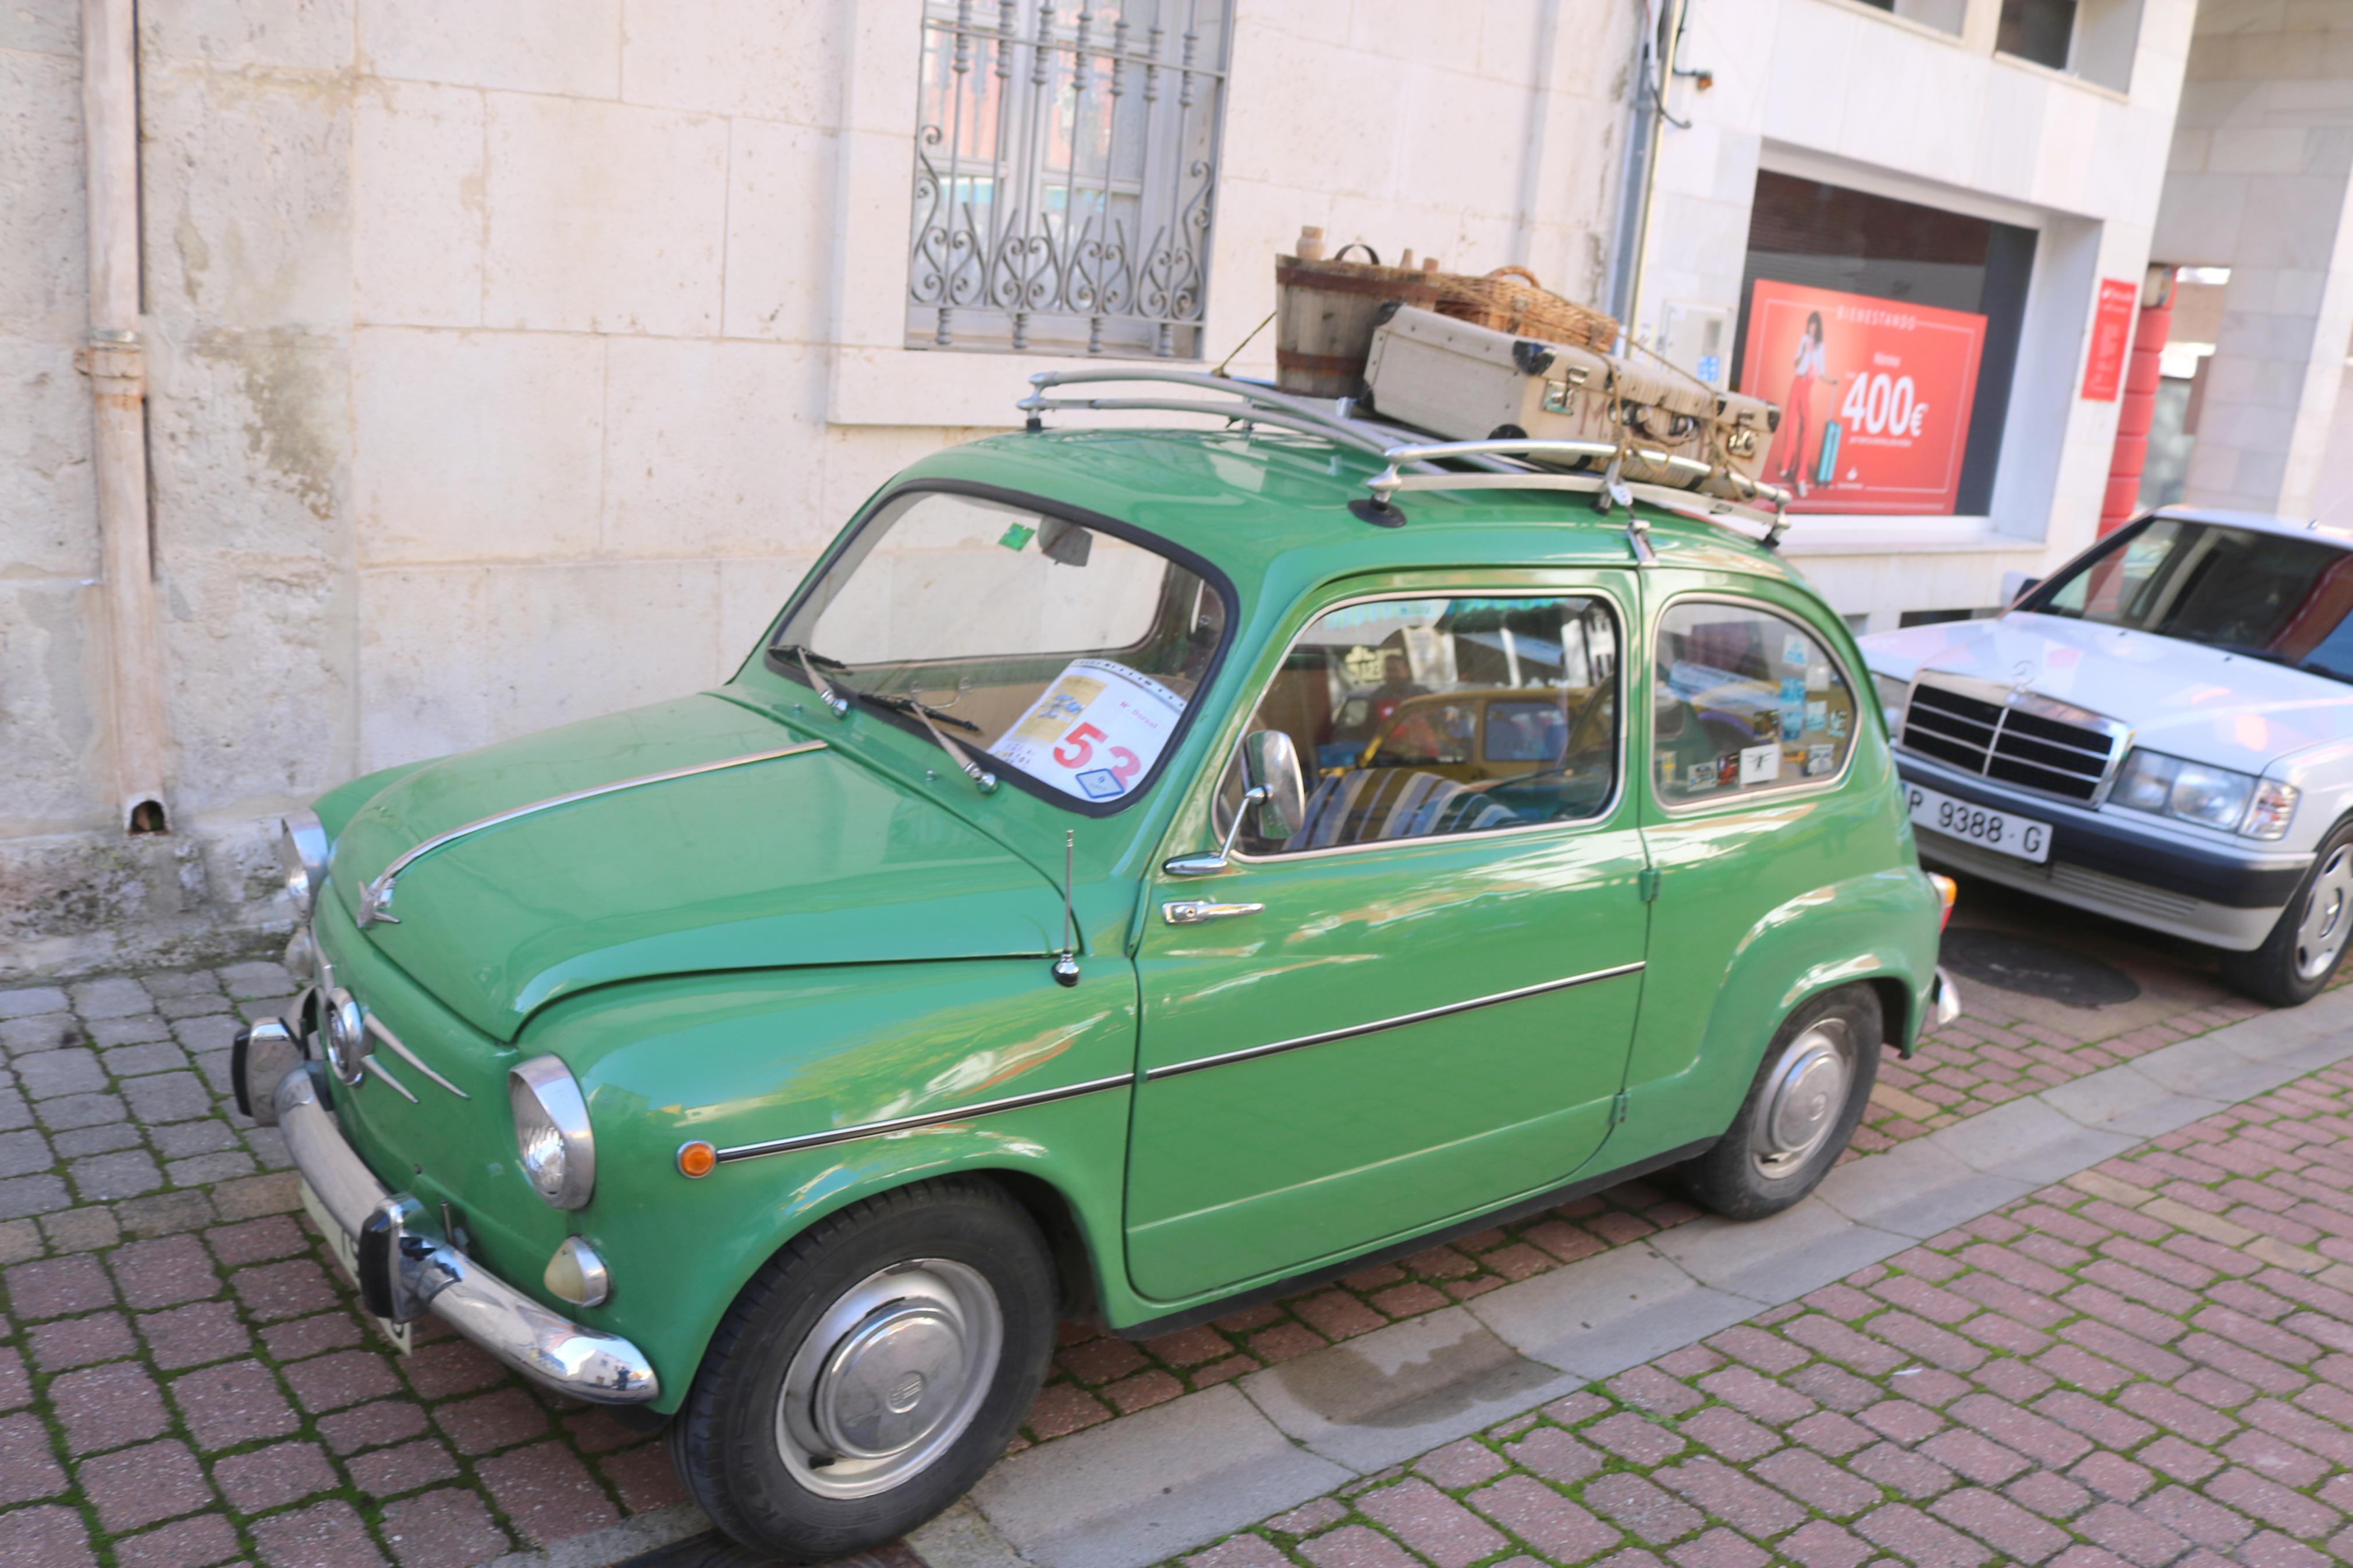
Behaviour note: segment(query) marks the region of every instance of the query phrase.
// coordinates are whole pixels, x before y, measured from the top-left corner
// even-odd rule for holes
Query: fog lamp
[[[611,1284],[608,1268],[591,1245],[576,1236],[565,1238],[552,1257],[543,1273],[543,1283],[550,1293],[576,1306],[586,1308],[600,1305],[609,1298]]]

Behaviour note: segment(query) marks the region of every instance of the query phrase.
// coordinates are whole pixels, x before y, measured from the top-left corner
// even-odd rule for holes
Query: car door
[[[1310,1268],[1567,1181],[1606,1138],[1635,1022],[1645,950],[1644,852],[1623,762],[1625,651],[1637,594],[1629,573],[1593,574],[1356,596],[1314,606],[1243,729],[1287,729],[1302,758],[1344,754],[1322,731],[1376,679],[1400,692],[1394,662],[1403,653],[1419,695],[1551,692],[1559,700],[1558,756],[1511,777],[1467,784],[1445,775],[1449,744],[1336,766],[1314,780],[1304,827],[1285,843],[1242,834],[1229,869],[1208,878],[1157,874],[1138,952],[1143,1025],[1126,1199],[1131,1278],[1142,1294],[1166,1301]],[[1230,823],[1241,786],[1231,766],[1184,820],[1204,839]],[[1224,912],[1195,922],[1182,906],[1205,901]]]
[[[1657,874],[1651,934],[1657,952],[1674,953],[1679,972],[1712,977],[1712,984],[1653,987],[1648,994],[1628,1075],[1638,1122],[1652,1141],[1671,1147],[1722,1131],[1748,1089],[1753,1055],[1734,1073],[1707,1049],[1719,1025],[1758,1047],[1795,1000],[1788,992],[1809,967],[1868,950],[1883,910],[1857,879],[1885,867],[1891,790],[1863,787],[1852,775],[1859,756],[1892,781],[1883,744],[1857,749],[1876,720],[1838,647],[1791,589],[1660,570],[1650,580],[1654,621],[1646,697],[1649,753],[1645,835]]]

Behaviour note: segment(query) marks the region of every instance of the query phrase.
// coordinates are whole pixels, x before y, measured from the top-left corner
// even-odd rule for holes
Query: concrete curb
[[[1155,1408],[1017,1454],[993,1468],[966,1502],[912,1539],[932,1568],[1004,1568],[1019,1560],[1049,1568],[1143,1568],[1497,1422],[1787,1302],[2155,1137],[2353,1056],[2353,989],[2182,1041],[1836,1168],[1813,1195],[1775,1219],[1746,1225],[1706,1217],[1411,1321],[1404,1321]]]

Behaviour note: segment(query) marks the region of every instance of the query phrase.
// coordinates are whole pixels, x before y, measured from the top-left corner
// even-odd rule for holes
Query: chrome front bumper
[[[503,1363],[545,1386],[586,1401],[610,1405],[639,1405],[659,1395],[659,1381],[645,1353],[628,1340],[570,1321],[511,1287],[428,1229],[424,1206],[408,1194],[390,1193],[350,1146],[321,1096],[313,1065],[307,1064],[285,1074],[272,1095],[279,1123],[297,1168],[356,1248],[361,1290],[370,1312],[400,1322],[429,1311]]]

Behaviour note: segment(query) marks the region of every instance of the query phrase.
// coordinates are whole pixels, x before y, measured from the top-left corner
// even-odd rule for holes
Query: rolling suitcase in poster
[[[1815,475],[1816,488],[1829,488],[1832,483],[1836,474],[1841,431],[1841,423],[1835,419],[1825,422],[1820,458]]]

